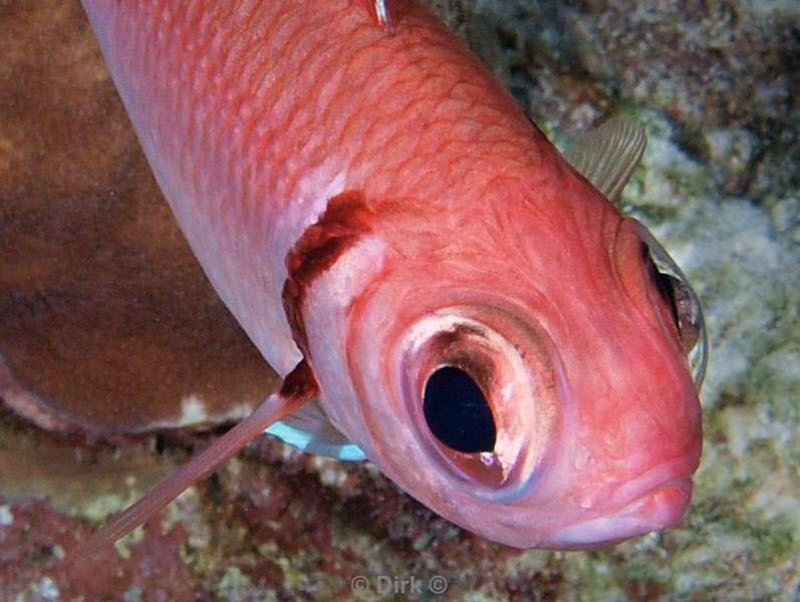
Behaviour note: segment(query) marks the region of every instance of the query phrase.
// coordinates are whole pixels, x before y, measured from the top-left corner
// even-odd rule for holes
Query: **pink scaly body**
[[[279,299],[286,276],[284,258],[305,229],[315,221],[331,197],[348,190],[360,190],[369,198],[420,198],[444,213],[455,205],[482,208],[499,171],[528,172],[553,190],[559,182],[541,168],[542,156],[553,153],[507,93],[431,15],[406,2],[393,6],[404,26],[397,36],[386,36],[354,2],[135,2],[103,3],[85,2],[118,88],[158,180],[194,250],[218,292],[273,367],[284,375],[299,361]]]
[[[676,523],[686,509],[700,450],[699,405],[676,327],[642,260],[642,240],[634,224],[570,167],[473,56],[434,17],[410,1],[391,2],[392,31],[379,26],[359,2],[344,0],[209,2],[83,0],[115,80],[158,181],[194,251],[217,291],[269,362],[283,376],[305,356],[319,385],[321,404],[329,418],[393,480],[440,514],[487,537],[517,546],[578,547],[613,541]],[[446,449],[425,429],[420,399],[427,377],[443,364],[469,371],[488,397],[498,432],[494,456],[479,458]]]

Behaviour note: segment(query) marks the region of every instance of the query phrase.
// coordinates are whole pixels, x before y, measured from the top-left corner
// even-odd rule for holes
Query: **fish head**
[[[698,389],[686,354],[704,335],[698,302],[679,270],[667,276],[658,265],[673,263],[642,225],[622,214],[578,177],[556,193],[567,197],[557,210],[516,198],[499,200],[459,218],[435,216],[397,226],[405,219],[395,217],[392,227],[371,225],[358,236],[348,236],[335,261],[315,277],[300,305],[305,350],[320,385],[323,406],[331,421],[357,444],[386,475],[434,511],[473,532],[511,546],[577,549],[607,544],[673,525],[683,517],[691,498],[691,476],[699,462],[701,440]],[[353,221],[363,226],[366,213]],[[349,231],[339,224],[331,231]]]

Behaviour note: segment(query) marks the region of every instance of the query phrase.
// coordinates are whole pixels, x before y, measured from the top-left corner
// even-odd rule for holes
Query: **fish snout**
[[[572,524],[557,531],[547,538],[549,543],[564,549],[580,549],[612,544],[636,536],[674,526],[682,520],[689,507],[692,490],[692,480],[686,476],[669,480],[643,493],[620,508],[604,515],[588,518]]]

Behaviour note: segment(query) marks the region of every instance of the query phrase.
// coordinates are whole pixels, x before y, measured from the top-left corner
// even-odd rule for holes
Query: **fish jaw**
[[[591,518],[572,524],[547,536],[547,544],[563,549],[591,549],[620,542],[626,539],[675,526],[682,520],[689,507],[692,490],[691,478],[669,480],[655,489],[613,513],[596,518]]]

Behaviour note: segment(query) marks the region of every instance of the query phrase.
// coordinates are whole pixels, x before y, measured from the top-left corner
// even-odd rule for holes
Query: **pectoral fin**
[[[70,561],[80,563],[91,559],[138,526],[145,522],[195,482],[205,477],[234,455],[249,442],[261,434],[269,425],[300,408],[305,403],[317,397],[319,392],[317,382],[304,359],[284,380],[280,391],[271,395],[247,417],[201,452],[196,455],[185,465],[169,476],[133,505],[115,517],[95,533],[70,556]]]
[[[646,145],[646,134],[643,126],[635,120],[625,117],[615,117],[603,123],[598,129],[574,136],[568,144],[564,154],[569,163],[611,201],[616,202],[642,156]]]
[[[359,447],[344,436],[330,421],[316,400],[312,400],[306,403],[295,412],[282,420],[271,425],[265,432],[294,447],[306,452],[346,461],[361,461],[366,460],[366,455]]]

